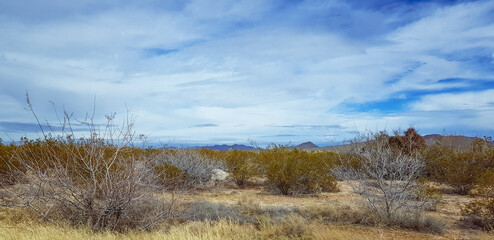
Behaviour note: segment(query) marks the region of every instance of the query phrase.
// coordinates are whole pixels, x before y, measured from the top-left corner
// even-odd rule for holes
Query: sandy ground
[[[301,208],[309,206],[333,204],[339,206],[345,205],[354,208],[360,207],[363,203],[364,199],[353,193],[352,189],[348,182],[338,182],[340,191],[335,193],[324,193],[308,196],[287,196],[271,194],[266,191],[261,187],[249,187],[241,188],[223,187],[213,190],[196,191],[193,193],[181,194],[174,196],[182,202],[203,201],[225,204],[236,204],[239,200],[247,198],[254,199],[263,206],[282,207],[297,207]],[[428,212],[428,214],[446,221],[448,225],[446,233],[439,235],[420,233],[413,231],[398,229],[390,229],[387,227],[371,227],[351,225],[320,225],[317,230],[321,234],[334,228],[342,230],[355,232],[356,236],[361,236],[355,239],[360,239],[368,234],[371,236],[379,236],[380,239],[494,239],[494,233],[490,234],[477,230],[466,228],[461,223],[461,206],[473,199],[472,197],[447,194],[444,194],[441,202],[435,211]]]

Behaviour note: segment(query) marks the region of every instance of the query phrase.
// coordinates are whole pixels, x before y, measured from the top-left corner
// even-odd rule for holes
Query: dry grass
[[[413,232],[383,230],[371,228],[366,228],[355,226],[332,226],[317,224],[306,224],[303,220],[298,217],[290,217],[282,224],[274,223],[267,220],[259,226],[253,225],[241,225],[222,220],[218,222],[190,222],[185,224],[175,225],[165,230],[152,232],[131,232],[124,235],[112,232],[93,233],[90,228],[75,228],[68,225],[60,224],[42,224],[35,222],[25,222],[21,224],[12,225],[3,223],[0,229],[0,239],[11,240],[25,239],[27,240],[50,239],[56,240],[71,239],[103,240],[132,239],[191,239],[268,239],[339,239],[343,240],[350,239],[416,239],[435,238],[431,235],[418,234]],[[443,239],[441,236],[436,238]]]
[[[0,208],[0,239],[100,239],[104,240],[115,239],[494,239],[493,235],[482,231],[461,228],[459,218],[460,204],[472,200],[466,196],[446,195],[436,211],[427,214],[448,221],[448,226],[443,234],[420,233],[416,231],[382,225],[362,225],[367,219],[363,218],[358,212],[362,202],[344,182],[340,182],[341,193],[325,193],[313,196],[297,197],[266,194],[261,188],[233,189],[225,189],[221,192],[199,191],[194,194],[182,194],[176,197],[182,199],[184,207],[193,206],[195,213],[178,223],[169,223],[161,225],[155,231],[147,232],[131,232],[124,234],[109,232],[93,233],[89,227],[75,227],[69,224],[61,223],[51,223],[38,221],[25,209],[18,209]]]

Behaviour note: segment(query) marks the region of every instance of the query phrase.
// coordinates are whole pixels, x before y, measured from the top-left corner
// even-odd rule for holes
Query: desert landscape
[[[76,0],[0,0],[0,240],[85,239],[89,240],[146,239],[233,239],[343,239],[494,239],[494,0]]]
[[[0,145],[2,183],[1,187],[0,238],[5,239],[198,239],[462,239],[492,239],[493,222],[494,144],[490,138],[471,138],[460,136],[420,136],[413,127],[390,136],[385,132],[360,134],[346,145],[320,149],[310,142],[293,147],[272,144],[264,149],[221,151],[209,148],[134,148],[132,125],[115,127],[110,120],[104,131],[96,130],[90,120],[86,124],[91,137],[74,138],[69,119],[65,119],[64,134],[54,138],[48,132],[44,139],[31,140],[25,139],[19,144]]]

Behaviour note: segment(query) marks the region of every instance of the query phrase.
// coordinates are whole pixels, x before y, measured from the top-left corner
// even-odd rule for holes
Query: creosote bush
[[[17,168],[19,168],[19,162],[15,159],[12,158],[15,147],[14,144],[4,145],[1,138],[0,139],[0,184],[7,184],[12,183],[16,180],[11,177],[11,171],[12,167]]]
[[[481,228],[485,230],[490,231],[494,230],[494,196],[489,197],[483,197],[480,199],[475,200],[469,203],[462,207],[462,215],[464,216],[463,221],[470,224]]]
[[[452,187],[457,194],[465,195],[475,188],[478,178],[488,171],[494,169],[494,146],[490,143],[489,139],[484,139],[476,138],[471,144],[470,149],[456,149],[446,145],[443,146],[442,142],[438,141],[435,145],[428,148],[424,155],[427,165],[426,167],[428,176],[431,180],[446,184]]]
[[[257,158],[258,153],[251,151],[233,150],[229,150],[225,155],[224,159],[228,167],[228,169],[231,174],[231,176],[235,181],[238,186],[244,186],[250,178],[255,177],[253,176],[258,176],[259,171],[259,167],[255,162],[256,156]]]
[[[336,180],[327,169],[328,164],[334,164],[332,163],[336,158],[336,154],[330,153],[313,153],[301,150],[290,150],[283,146],[272,145],[265,151],[260,152],[256,160],[262,172],[267,179],[267,186],[279,192],[284,195],[316,193],[323,191],[338,191]]]
[[[494,230],[494,170],[492,168],[477,179],[477,192],[478,198],[469,203],[462,207],[462,214],[464,217],[464,221],[473,225],[489,231]]]

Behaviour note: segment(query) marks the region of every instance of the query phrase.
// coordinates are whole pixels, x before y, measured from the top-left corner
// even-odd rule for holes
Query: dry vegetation
[[[43,138],[35,140],[24,139],[21,144],[0,144],[1,203],[0,214],[0,239],[275,239],[381,239],[468,238],[489,239],[494,226],[494,148],[488,139],[476,139],[468,149],[456,149],[452,144],[443,144],[439,141],[429,147],[413,128],[390,136],[384,132],[365,134],[356,139],[344,152],[294,150],[275,145],[261,151],[236,151],[149,149],[136,148],[132,122],[128,117],[120,127],[114,124],[114,116],[107,116],[108,124],[100,129],[89,117],[82,122],[90,134],[76,139],[71,126],[71,115],[65,114],[60,123],[62,134],[55,137],[43,130]],[[212,169],[221,169],[230,173],[230,178],[221,182],[211,181]]]

